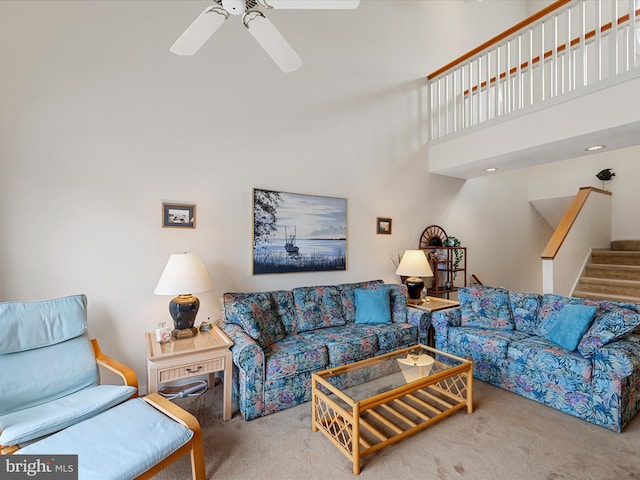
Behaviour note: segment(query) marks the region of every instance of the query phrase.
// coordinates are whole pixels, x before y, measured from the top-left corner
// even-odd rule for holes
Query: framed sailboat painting
[[[330,271],[346,270],[347,244],[347,202],[345,198],[318,196],[253,188],[253,274]]]

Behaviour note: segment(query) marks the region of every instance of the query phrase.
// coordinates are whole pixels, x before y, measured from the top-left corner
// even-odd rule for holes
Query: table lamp
[[[158,295],[177,295],[169,302],[169,310],[174,322],[174,329],[171,335],[176,339],[194,337],[198,331],[194,326],[195,320],[200,304],[199,299],[191,294],[209,291],[214,288],[200,255],[196,253],[183,253],[171,255],[153,292]]]
[[[405,282],[408,291],[409,299],[408,303],[413,304],[417,304],[421,303],[421,293],[424,287],[424,280],[420,277],[432,277],[433,274],[423,250],[406,250],[400,262],[396,271],[396,275],[408,277]]]

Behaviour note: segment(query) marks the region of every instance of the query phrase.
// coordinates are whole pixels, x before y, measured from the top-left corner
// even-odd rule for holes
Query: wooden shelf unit
[[[456,292],[459,288],[467,286],[467,278],[466,274],[467,266],[467,248],[460,246],[456,247],[432,246],[421,248],[424,250],[434,275],[432,287],[427,289],[428,295],[438,297],[445,297],[448,299],[450,294]],[[461,255],[458,265],[454,266],[456,262],[456,254]],[[445,286],[448,281],[450,288]]]

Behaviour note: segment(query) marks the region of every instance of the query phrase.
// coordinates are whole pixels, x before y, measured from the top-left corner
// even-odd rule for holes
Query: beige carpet
[[[179,399],[175,402],[197,416],[203,428],[207,478],[224,480],[243,479],[267,480],[310,479],[403,479],[466,479],[508,480],[569,479],[640,479],[640,414],[621,433],[617,434],[479,381],[474,381],[474,413],[470,415],[462,411],[400,442],[363,459],[361,475],[353,476],[350,462],[319,432],[311,432],[310,403],[247,422],[235,411],[231,421],[221,421],[222,387],[217,386],[200,397]],[[190,479],[189,463],[186,456],[158,475],[158,479]]]

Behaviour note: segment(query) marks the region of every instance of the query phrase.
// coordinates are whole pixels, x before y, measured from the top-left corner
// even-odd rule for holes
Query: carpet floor
[[[311,430],[311,402],[248,422],[235,410],[231,421],[222,422],[222,386],[218,385],[201,396],[177,399],[176,403],[196,415],[203,429],[207,478],[230,480],[282,480],[345,479],[384,480],[388,479],[495,480],[552,480],[561,479],[598,480],[640,479],[640,414],[619,434],[615,433],[485,383],[474,380],[474,413],[468,414],[463,410],[402,441],[363,459],[361,475],[353,476],[351,464],[323,434]],[[188,455],[154,477],[158,479],[191,479]]]

